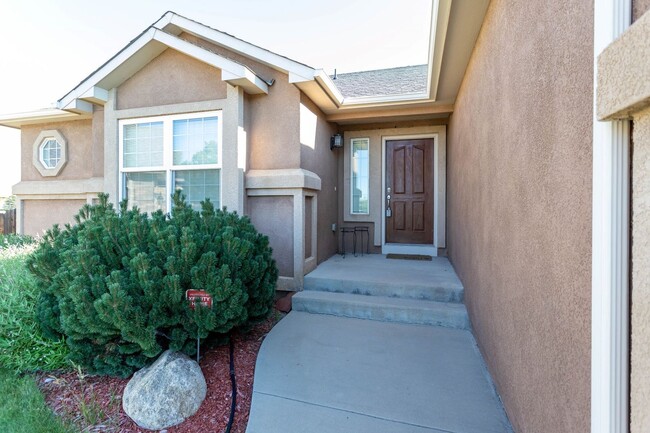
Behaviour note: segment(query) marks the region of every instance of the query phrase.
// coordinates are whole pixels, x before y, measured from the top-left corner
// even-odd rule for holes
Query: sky
[[[336,67],[339,73],[427,63],[431,0],[330,0],[326,2],[310,0],[147,0],[0,0],[0,114],[16,113],[49,107],[166,12],[170,10],[315,68],[322,68],[331,75]],[[0,197],[10,194],[11,186],[20,180],[20,133],[16,129],[0,127]]]

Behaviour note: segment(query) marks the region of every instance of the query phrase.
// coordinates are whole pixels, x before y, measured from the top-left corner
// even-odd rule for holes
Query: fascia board
[[[58,109],[68,106],[74,100],[78,98],[98,83],[142,48],[153,39],[156,29],[149,28],[120,52],[61,99],[57,104]]]
[[[314,77],[314,69],[308,66],[299,63],[237,38],[181,16],[172,13],[167,23],[166,14],[163,18],[167,25],[174,25],[194,35],[198,36],[223,47],[250,58],[275,69],[285,73],[293,73],[303,77]]]
[[[108,101],[108,90],[105,89],[98,86],[93,86],[81,95],[79,98],[84,101],[96,104],[102,105]]]
[[[329,75],[325,73],[321,68],[314,73],[314,79],[318,82],[321,87],[338,107],[342,105],[344,101],[344,97],[340,91],[333,82]]]
[[[159,29],[163,29],[166,26],[170,24],[172,19],[175,14],[175,13],[171,11],[168,11],[158,20],[151,26]]]
[[[167,46],[214,67],[222,70],[222,80],[231,82],[235,81],[251,93],[268,93],[268,85],[258,77],[247,67],[218,55],[198,46],[157,29],[154,35],[153,39],[159,41]]]
[[[68,111],[73,113],[82,114],[93,114],[93,104],[89,102],[85,101],[81,99],[74,99],[64,107],[61,107],[62,110]]]
[[[431,99],[435,100],[437,96],[438,87],[442,66],[442,62],[451,9],[452,0],[434,0],[432,7],[431,32],[429,53],[428,68],[429,79],[428,82],[428,93]]]
[[[415,94],[407,94],[383,96],[353,97],[345,98],[340,108],[349,108],[370,107],[384,105],[394,105],[410,103],[435,102],[435,100],[431,99],[427,93],[419,93]]]
[[[51,122],[71,120],[79,119],[83,117],[78,114],[54,108],[52,109],[47,109],[21,113],[8,114],[0,116],[0,126],[3,126],[20,129],[22,126],[27,125],[47,122]]]

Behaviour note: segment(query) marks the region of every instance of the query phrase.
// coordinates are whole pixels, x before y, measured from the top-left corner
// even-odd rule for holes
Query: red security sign
[[[195,309],[197,303],[204,307],[212,308],[213,301],[211,296],[208,292],[200,290],[186,290],[186,298],[189,302],[190,308]]]

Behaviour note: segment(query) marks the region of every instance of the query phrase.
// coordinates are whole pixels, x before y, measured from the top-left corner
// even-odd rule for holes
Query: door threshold
[[[428,255],[433,257],[437,257],[438,255],[437,247],[435,245],[425,244],[411,244],[391,243],[387,243],[382,246],[382,254],[394,254],[417,255]]]

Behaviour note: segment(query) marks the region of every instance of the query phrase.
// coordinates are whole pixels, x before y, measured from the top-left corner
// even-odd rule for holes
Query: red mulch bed
[[[128,380],[102,376],[85,376],[76,372],[66,372],[58,374],[42,374],[36,379],[49,407],[58,415],[73,422],[85,432],[128,433],[143,433],[148,431],[137,426],[122,410],[121,397]],[[179,425],[165,430],[169,433],[220,433],[225,430],[230,412],[231,400],[231,385],[229,373],[229,350],[228,345],[207,350],[199,363],[207,383],[207,395],[198,412]],[[258,352],[263,339],[277,321],[273,314],[267,321],[261,323],[246,334],[238,334],[234,336],[236,383],[237,381],[237,402],[232,433],[245,433],[250,407],[255,364]]]

